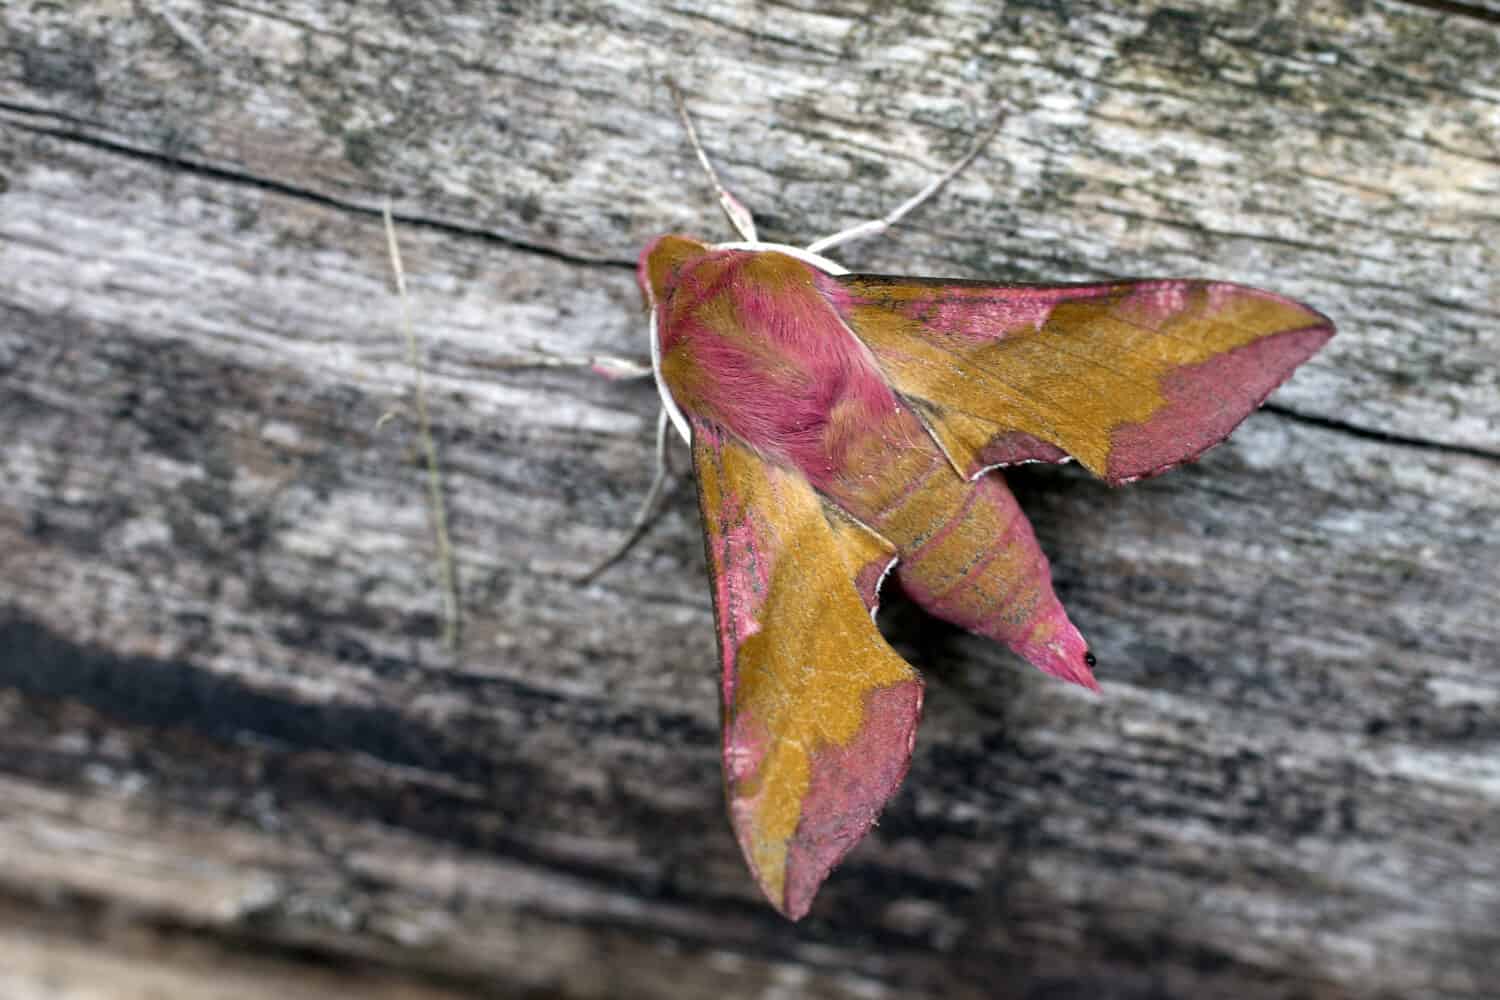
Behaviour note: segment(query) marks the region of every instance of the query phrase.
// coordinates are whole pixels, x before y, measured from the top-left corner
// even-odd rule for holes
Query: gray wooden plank
[[[121,19],[110,6],[14,3],[1,14],[11,38],[0,65],[0,400],[11,442],[1,453],[0,902],[21,918],[0,947],[96,989],[148,954],[178,983],[212,975],[196,949],[257,949],[269,963],[328,962],[327,991],[365,989],[353,966],[440,991],[755,995],[792,988],[832,995],[1483,996],[1494,971],[1500,676],[1496,669],[1497,371],[1500,34],[1490,22],[1391,5],[1316,5],[1254,14],[1215,5],[849,7],[556,6],[544,11],[162,3]],[[977,168],[891,238],[850,247],[855,267],[1030,279],[1206,272],[1289,291],[1333,313],[1341,335],[1228,444],[1174,475],[1114,492],[1067,468],[1013,473],[1073,614],[1101,657],[1102,698],[1072,692],[895,601],[883,625],[929,676],[928,711],[908,785],[801,926],[784,926],[755,896],[721,813],[711,621],[691,486],[681,483],[641,548],[591,587],[569,582],[619,536],[648,480],[653,390],[575,372],[503,369],[522,350],[645,352],[632,258],[659,231],[724,232],[670,112],[663,74],[684,84],[728,179],[776,238],[805,239],[888,208],[1005,105],[1011,118]],[[465,587],[466,645],[458,657],[440,649],[429,525],[409,422],[374,426],[409,385],[375,208],[396,194]],[[101,939],[95,960],[63,945],[100,909],[151,933]]]

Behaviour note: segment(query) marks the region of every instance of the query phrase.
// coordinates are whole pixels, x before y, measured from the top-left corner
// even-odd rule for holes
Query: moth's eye
[[[1097,661],[1094,655],[1090,652],[1085,652],[1084,658],[1085,664],[1091,668],[1095,666]]]

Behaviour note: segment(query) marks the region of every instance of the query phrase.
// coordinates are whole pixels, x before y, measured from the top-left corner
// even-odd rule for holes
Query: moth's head
[[[691,432],[685,416],[676,403],[662,373],[662,354],[660,309],[671,295],[685,268],[711,251],[707,244],[681,235],[665,235],[651,242],[642,252],[638,260],[637,277],[650,318],[650,342],[653,372],[664,409],[685,441],[691,442]]]
[[[654,311],[670,294],[684,266],[711,251],[703,242],[679,235],[665,235],[651,242],[642,252],[638,260],[637,277],[648,310]]]

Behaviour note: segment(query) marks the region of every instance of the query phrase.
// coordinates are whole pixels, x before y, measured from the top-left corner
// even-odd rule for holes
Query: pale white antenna
[[[759,242],[752,214],[746,206],[726,190],[702,146],[680,90],[672,80],[668,79],[667,84],[672,94],[678,113],[686,128],[690,141],[697,156],[718,196],[719,203],[736,232],[747,242]]]

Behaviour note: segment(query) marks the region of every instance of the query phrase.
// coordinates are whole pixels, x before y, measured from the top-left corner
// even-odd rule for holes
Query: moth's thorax
[[[678,407],[690,414],[718,423],[766,457],[799,467],[816,482],[838,471],[847,450],[896,409],[896,400],[867,348],[851,334],[829,299],[839,293],[835,279],[807,262],[779,252],[713,248],[683,237],[667,236],[656,241],[642,254],[638,274],[648,306],[654,310],[660,376]]]

